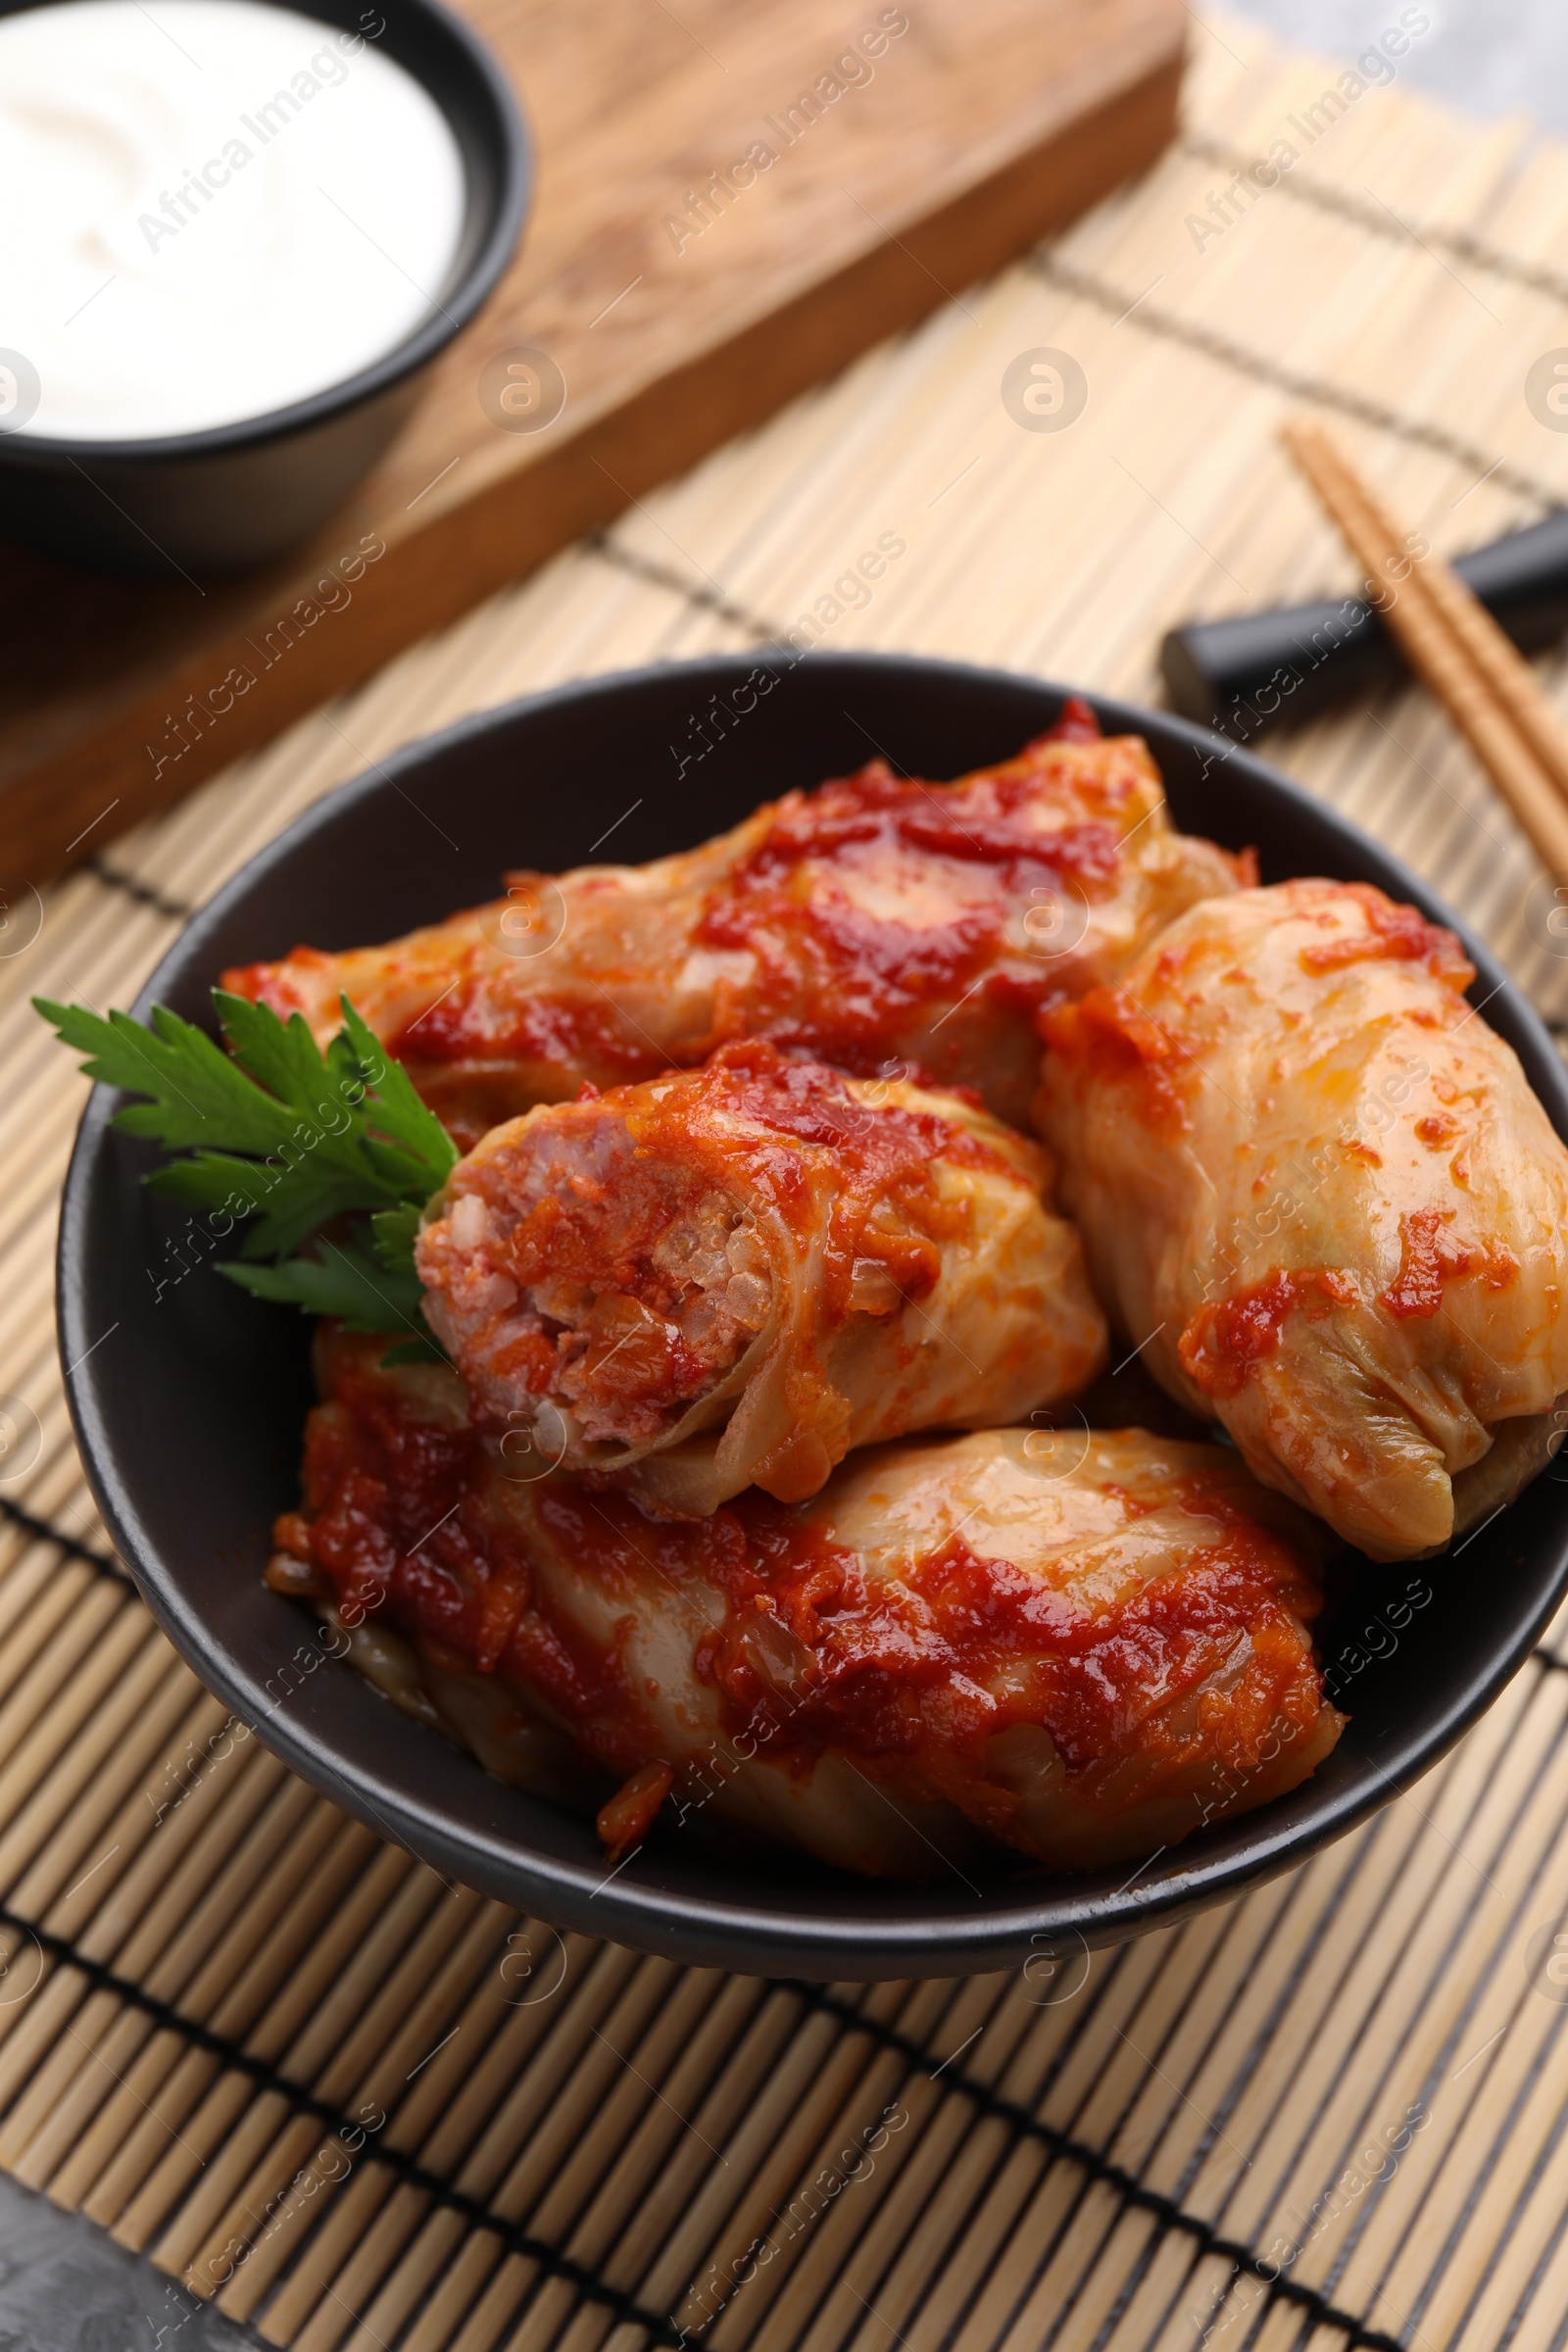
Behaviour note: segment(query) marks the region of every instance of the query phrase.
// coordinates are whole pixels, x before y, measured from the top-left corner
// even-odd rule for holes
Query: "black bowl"
[[[492,293],[517,244],[530,196],[533,150],[516,103],[499,66],[470,27],[431,0],[299,0],[294,14],[357,34],[372,15],[384,21],[376,42],[423,86],[445,114],[462,153],[466,189],[464,230],[430,318],[381,358],[338,384],[281,410],[203,431],[132,441],[32,439],[19,429],[0,430],[0,533],[53,559],[87,567],[172,578],[182,572],[206,579],[249,569],[291,547],[336,508],[378,460],[416,404],[427,370]],[[36,0],[0,0],[0,17],[36,4]]]
[[[884,1884],[760,1857],[721,1862],[671,1830],[608,1883],[590,1822],[504,1787],[454,1747],[415,1727],[349,1669],[329,1665],[302,1610],[260,1583],[272,1514],[294,1504],[301,1422],[310,1396],[305,1325],[293,1311],[260,1305],[189,1262],[181,1214],[136,1182],[157,1153],[109,1128],[118,1099],[98,1088],[87,1107],[67,1183],[60,1245],[60,1338],[80,1449],[105,1518],[151,1607],[193,1669],[306,1780],[446,1873],[548,1920],[690,1961],[823,1980],[949,1974],[1030,1962],[1047,1991],[1081,1947],[1171,1922],[1302,1861],[1431,1767],[1520,1667],[1568,1584],[1568,1492],[1547,1473],[1453,1557],[1389,1568],[1358,1561],[1324,1623],[1321,1647],[1351,1724],[1310,1782],[1260,1811],[1204,1832],[1143,1868],[1061,1877],[1028,1864],[982,1883]],[[328,795],[249,863],[191,924],[141,994],[210,1025],[209,987],[224,965],[281,954],[302,939],[328,949],[385,937],[494,893],[504,866],[568,867],[604,851],[630,861],[696,844],[780,792],[854,768],[878,749],[909,771],[942,778],[1011,753],[1057,715],[1063,690],[1028,678],[911,657],[783,655],[675,665],[565,687],[465,722]],[[1454,919],[1396,859],[1274,770],[1181,720],[1091,697],[1108,730],[1142,732],[1163,769],[1176,819],[1232,847],[1256,845],[1265,880],[1313,873],[1369,880],[1446,923]],[[1542,1025],[1485,949],[1468,942],[1488,1018],[1515,1049],[1559,1133],[1568,1138],[1568,1079]]]

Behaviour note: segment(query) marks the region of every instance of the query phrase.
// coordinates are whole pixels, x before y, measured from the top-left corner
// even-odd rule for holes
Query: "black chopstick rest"
[[[1369,605],[1351,597],[1185,626],[1167,633],[1160,648],[1160,667],[1172,704],[1184,716],[1247,742],[1285,718],[1301,718],[1348,695],[1371,690],[1408,673],[1395,643]],[[1568,633],[1568,508],[1551,512],[1544,520],[1455,560],[1453,566],[1523,652],[1539,651]]]

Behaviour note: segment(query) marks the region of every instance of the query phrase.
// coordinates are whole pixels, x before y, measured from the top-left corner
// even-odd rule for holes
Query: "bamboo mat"
[[[564,558],[40,899],[15,888],[0,944],[2,1385],[0,1483],[0,2163],[216,2300],[261,2343],[360,2352],[627,2352],[695,2340],[730,2352],[1037,2352],[1385,2346],[1547,2349],[1568,2335],[1568,2010],[1547,1967],[1568,1900],[1568,1635],[1561,1626],[1464,1744],[1413,1793],[1290,1878],[1178,1930],[1025,1977],[815,1988],[684,1970],[532,1924],[443,1881],[321,1802],[231,1726],[164,1643],[110,1555],[74,1460],[55,1364],[49,1303],[55,1199],[81,1093],[25,996],[126,1003],[190,909],[313,796],[416,733],[569,674],[749,644],[816,612],[826,644],[927,647],[1152,699],[1156,638],[1176,618],[1349,586],[1348,571],[1272,438],[1293,400],[1323,405],[1395,498],[1447,550],[1481,541],[1568,493],[1568,443],[1527,408],[1525,371],[1565,330],[1553,251],[1568,215],[1568,151],[1451,118],[1397,84],[1354,98],[1309,146],[1288,128],[1344,71],[1282,53],[1228,20],[1195,20],[1186,136],[1149,179],[1030,259]],[[1568,1020],[1551,888],[1460,744],[1415,692],[1347,712],[1272,748],[1318,792],[1391,843],[1460,905],[1554,1023]],[[1066,350],[1088,380],[1087,410],[1063,432],[1021,429],[998,389],[1012,361]],[[1298,165],[1221,236],[1197,238],[1188,220],[1278,136],[1303,148]],[[834,583],[886,531],[906,544],[865,606],[840,612]]]

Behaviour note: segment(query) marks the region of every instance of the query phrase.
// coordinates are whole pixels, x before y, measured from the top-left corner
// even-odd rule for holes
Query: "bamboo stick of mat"
[[[1374,595],[1386,592],[1380,614],[1420,677],[1450,712],[1553,876],[1568,880],[1568,733],[1523,658],[1456,573],[1435,553],[1411,557],[1412,540],[1320,423],[1294,418],[1281,429],[1283,442],[1365,570]]]

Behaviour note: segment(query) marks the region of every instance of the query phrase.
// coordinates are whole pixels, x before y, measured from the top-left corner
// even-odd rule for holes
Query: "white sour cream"
[[[420,85],[374,45],[383,20],[368,7],[361,33],[346,33],[262,0],[67,0],[0,19],[0,397],[28,438],[124,440],[191,432],[268,414],[336,385],[393,349],[437,309],[464,225],[465,185],[462,156],[444,115]]]

